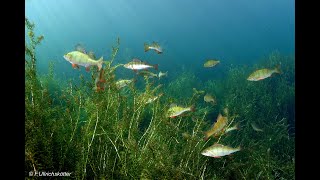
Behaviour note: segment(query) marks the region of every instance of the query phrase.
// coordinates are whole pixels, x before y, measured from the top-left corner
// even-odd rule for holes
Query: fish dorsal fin
[[[132,62],[143,62],[141,60],[134,58],[133,60],[132,58]]]
[[[87,54],[87,53],[83,45],[79,43],[75,46],[75,50],[81,52],[85,54]]]
[[[213,146],[216,147],[226,147],[223,145],[218,143],[214,143]]]
[[[93,51],[90,51],[88,54],[88,56],[92,59],[96,59],[96,57]]]
[[[214,126],[221,126],[221,125],[225,126],[227,123],[227,118],[221,115],[221,114],[220,112],[217,118],[216,123],[215,122]]]
[[[152,44],[154,46],[158,44],[156,41],[153,41]]]
[[[224,117],[221,115],[221,114],[220,112],[217,118],[217,122],[218,121]]]
[[[176,103],[172,103],[171,105],[170,103],[170,108],[175,107],[177,107],[177,104]]]

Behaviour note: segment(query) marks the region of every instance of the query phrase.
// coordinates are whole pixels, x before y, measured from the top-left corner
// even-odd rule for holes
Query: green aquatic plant
[[[35,48],[39,44],[41,40],[36,40],[34,32],[34,24],[30,22],[26,17],[25,22],[27,29],[28,39],[25,43],[25,77],[26,75],[25,84],[25,113],[26,117],[25,124],[26,133],[25,140],[25,155],[26,167],[33,170],[39,170],[43,167],[52,168],[50,161],[46,161],[43,159],[47,159],[44,154],[51,154],[50,150],[48,149],[49,143],[47,139],[50,131],[42,132],[43,129],[47,130],[47,128],[43,126],[41,121],[44,120],[44,116],[50,116],[51,110],[47,109],[41,112],[41,108],[43,106],[50,106],[48,99],[48,97],[41,87],[39,80],[37,78],[38,74],[37,73],[36,64],[37,60],[35,54]],[[38,136],[37,140],[33,139]],[[41,95],[43,91],[45,95]],[[40,111],[43,115],[39,115]]]
[[[244,149],[243,151],[245,162],[251,163],[251,165],[245,164],[237,168],[239,173],[239,178],[257,178],[256,175],[270,179],[278,178],[273,172],[276,171],[287,172],[289,167],[294,172],[294,162],[290,161],[285,165],[282,160],[275,159],[276,153],[270,159],[266,154],[267,150],[278,144],[277,149],[290,149],[291,153],[287,152],[289,160],[294,158],[294,138],[290,137],[288,130],[290,114],[291,112],[287,110],[295,107],[291,100],[294,99],[294,87],[291,83],[287,73],[292,73],[294,68],[294,64],[290,58],[281,56],[273,53],[266,60],[266,62],[277,64],[281,63],[282,69],[290,69],[290,71],[283,71],[284,77],[282,74],[257,82],[250,82],[245,80],[250,73],[249,69],[238,67],[229,71],[229,76],[223,85],[226,90],[224,100],[228,105],[229,109],[239,115],[241,130],[237,132],[236,140],[241,143]],[[264,132],[257,132],[252,129],[251,123],[258,123],[261,127],[265,128]],[[270,168],[265,170],[266,162],[274,164]],[[282,174],[282,177],[292,178],[292,174]],[[282,151],[279,155],[285,155]],[[280,108],[284,106],[285,108]]]
[[[179,102],[181,104],[185,104],[189,106],[193,104],[197,104],[197,103],[200,98],[204,93],[200,81],[195,75],[193,72],[189,71],[183,71],[175,80],[171,82],[165,87],[164,92],[166,94],[170,94],[170,103],[175,103]]]

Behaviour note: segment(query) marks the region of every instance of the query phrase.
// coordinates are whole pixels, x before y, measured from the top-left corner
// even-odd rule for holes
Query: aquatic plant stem
[[[115,144],[107,134],[103,127],[100,128],[105,132],[105,133],[107,137],[114,147],[116,151],[118,157],[121,162],[121,158],[118,152],[118,150]]]
[[[206,110],[200,122],[198,119],[194,128],[193,127],[193,132],[192,136],[196,136],[194,135],[197,134],[199,130],[201,123],[201,122],[205,122],[204,121],[205,116],[206,118],[207,112]],[[195,129],[196,127],[196,131]]]
[[[157,108],[158,108],[159,104],[160,103],[156,103],[156,105],[155,106],[157,107],[154,107],[153,107],[152,111],[153,113],[148,127],[144,133],[139,140],[138,143],[140,146],[140,142],[143,138],[150,130],[152,125],[153,125],[153,121],[156,117],[155,118]]]
[[[143,107],[143,103],[141,103],[141,105],[136,108],[133,109],[135,109],[131,119],[130,122],[130,124],[128,134],[128,139],[130,139],[132,126],[135,119],[137,120],[137,127],[138,125],[138,120],[140,116],[141,112],[142,111],[138,111]],[[136,100],[137,101],[135,97],[134,99],[134,107],[136,107],[136,102],[137,104]]]
[[[142,149],[143,149],[143,152],[147,146],[148,148],[148,145],[150,141],[153,136],[153,135],[155,132],[158,126],[160,126],[161,122],[162,124],[163,118],[160,118],[159,122],[156,124],[156,123],[157,121],[154,122],[155,124],[151,129],[151,133],[148,137],[147,141]]]
[[[98,112],[98,108],[97,111],[97,117],[95,126],[94,131],[92,135],[91,140],[92,141],[88,142],[87,150],[86,151],[86,155],[84,165],[83,169],[84,168],[82,179],[84,179],[84,178],[86,174],[86,167],[87,163],[90,150],[95,134],[97,124],[99,120]],[[88,130],[90,126],[91,122],[91,117],[90,120],[87,126],[86,133],[87,134],[88,134]]]
[[[115,144],[107,134],[107,136],[108,138],[114,147],[116,151],[118,157],[121,162],[121,158],[118,152],[118,150]]]
[[[185,167],[187,167],[190,159],[191,157],[191,156],[195,150],[195,149],[198,145],[200,142],[201,141],[198,141],[193,149],[189,155],[185,165]]]
[[[204,115],[203,115],[201,120],[199,121],[198,119],[194,128],[196,128],[196,130],[195,132],[193,128],[193,132],[192,137],[194,137],[196,133],[197,133],[200,126],[201,122],[203,122],[205,117],[206,117],[207,112],[206,111]],[[200,142],[199,140],[194,147],[190,147],[192,146],[192,143],[190,143],[189,149],[192,149],[191,153],[189,153],[189,155],[186,161],[185,167],[187,167],[192,154],[193,154],[193,153]],[[198,123],[198,127],[197,125]]]
[[[90,144],[89,144],[88,148],[89,150],[91,146],[95,136],[96,129],[99,119],[99,113],[97,108],[97,115],[96,122],[93,134],[91,140]]]
[[[81,99],[81,94],[78,96],[80,96],[78,112],[79,112],[78,117],[73,130],[69,141],[67,146],[64,152],[61,165],[59,168],[59,172],[63,167],[64,165],[64,161],[66,157],[66,155],[69,149],[71,143],[74,137],[78,124],[80,117],[80,110],[82,105],[81,101],[82,97]],[[71,114],[69,114],[71,121],[71,125],[72,127],[72,122],[73,122]]]
[[[34,95],[32,85],[31,86],[31,103],[33,108],[35,108],[34,97]]]
[[[99,119],[99,113],[97,108],[97,117],[95,126],[94,131],[92,136],[91,141],[88,146],[88,153],[89,153],[91,145],[92,145],[95,135],[96,129]],[[94,170],[94,168],[92,168],[93,172],[96,174]],[[87,158],[88,160],[88,156],[87,154]]]
[[[203,180],[204,179],[205,169],[206,171],[206,166],[204,166],[201,176],[201,179]]]
[[[35,162],[34,159],[33,159],[31,154],[27,152],[26,153],[27,157],[30,159],[33,167],[34,172],[36,172],[37,171],[35,166]]]
[[[78,112],[79,112],[77,120],[75,124],[74,131],[73,129],[72,135],[69,141],[69,145],[73,139],[73,138],[75,134],[76,128],[77,130],[78,123],[80,119],[80,115],[82,103],[82,98],[80,93],[79,97],[80,101],[79,99],[79,105]],[[72,121],[72,117],[70,114],[71,122],[72,124],[73,119]]]

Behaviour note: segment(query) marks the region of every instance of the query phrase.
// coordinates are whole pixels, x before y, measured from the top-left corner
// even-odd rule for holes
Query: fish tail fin
[[[280,68],[281,64],[278,64],[275,68],[274,70],[276,74],[277,73],[281,74],[282,72]]]
[[[167,78],[167,71],[166,73],[162,73],[161,70],[158,75],[159,80],[162,76],[166,76]],[[163,75],[160,75],[161,74]]]
[[[137,82],[137,76],[136,75],[133,79],[132,77],[132,82],[133,84]]]
[[[156,64],[153,66],[155,70],[158,70],[158,64]]]
[[[235,128],[237,130],[241,129],[240,128],[240,123],[238,123],[240,122],[236,123]]]
[[[149,45],[146,43],[144,43],[144,50],[146,53],[149,49]]]
[[[190,111],[193,112],[196,110],[195,105],[193,105],[190,107]]]
[[[100,71],[102,67],[103,63],[103,55],[98,61],[97,65],[99,70]]]
[[[203,140],[206,141],[210,138],[209,137],[207,133],[206,132],[202,133],[204,134],[204,136]]]

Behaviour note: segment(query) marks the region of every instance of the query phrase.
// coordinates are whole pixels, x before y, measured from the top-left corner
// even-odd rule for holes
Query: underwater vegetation
[[[294,57],[282,56],[279,52],[275,52],[264,58],[257,64],[251,67],[247,67],[234,65],[230,66],[226,78],[203,81],[190,71],[183,72],[173,81],[166,84],[158,84],[146,77],[138,79],[145,85],[141,88],[137,88],[133,82],[120,89],[115,82],[121,77],[116,77],[115,70],[122,66],[117,63],[117,56],[120,48],[120,38],[116,40],[110,57],[104,61],[102,73],[96,66],[91,68],[91,79],[86,79],[82,76],[72,78],[66,83],[56,76],[54,62],[49,63],[49,73],[41,76],[37,72],[37,59],[35,48],[40,45],[44,36],[35,36],[34,31],[35,25],[26,18],[25,22],[28,38],[25,45],[25,173],[27,177],[30,172],[70,172],[73,179],[230,179],[295,179],[295,137],[294,132],[295,114],[295,98]],[[240,150],[231,155],[218,158],[205,156],[200,152],[216,143],[223,144],[232,147],[240,147]],[[226,133],[220,133],[215,136],[211,136],[204,140],[205,134],[213,125],[220,113],[228,120],[225,126],[230,127],[238,123],[239,128]],[[267,67],[272,69],[280,64],[282,72],[260,81],[254,82],[247,80],[248,76],[256,70]],[[173,118],[168,117],[168,111],[173,103],[183,107],[195,107],[194,112],[189,111]],[[102,91],[95,91],[96,77],[105,76],[106,83]],[[211,94],[215,103],[206,103],[203,98],[207,94]]]

